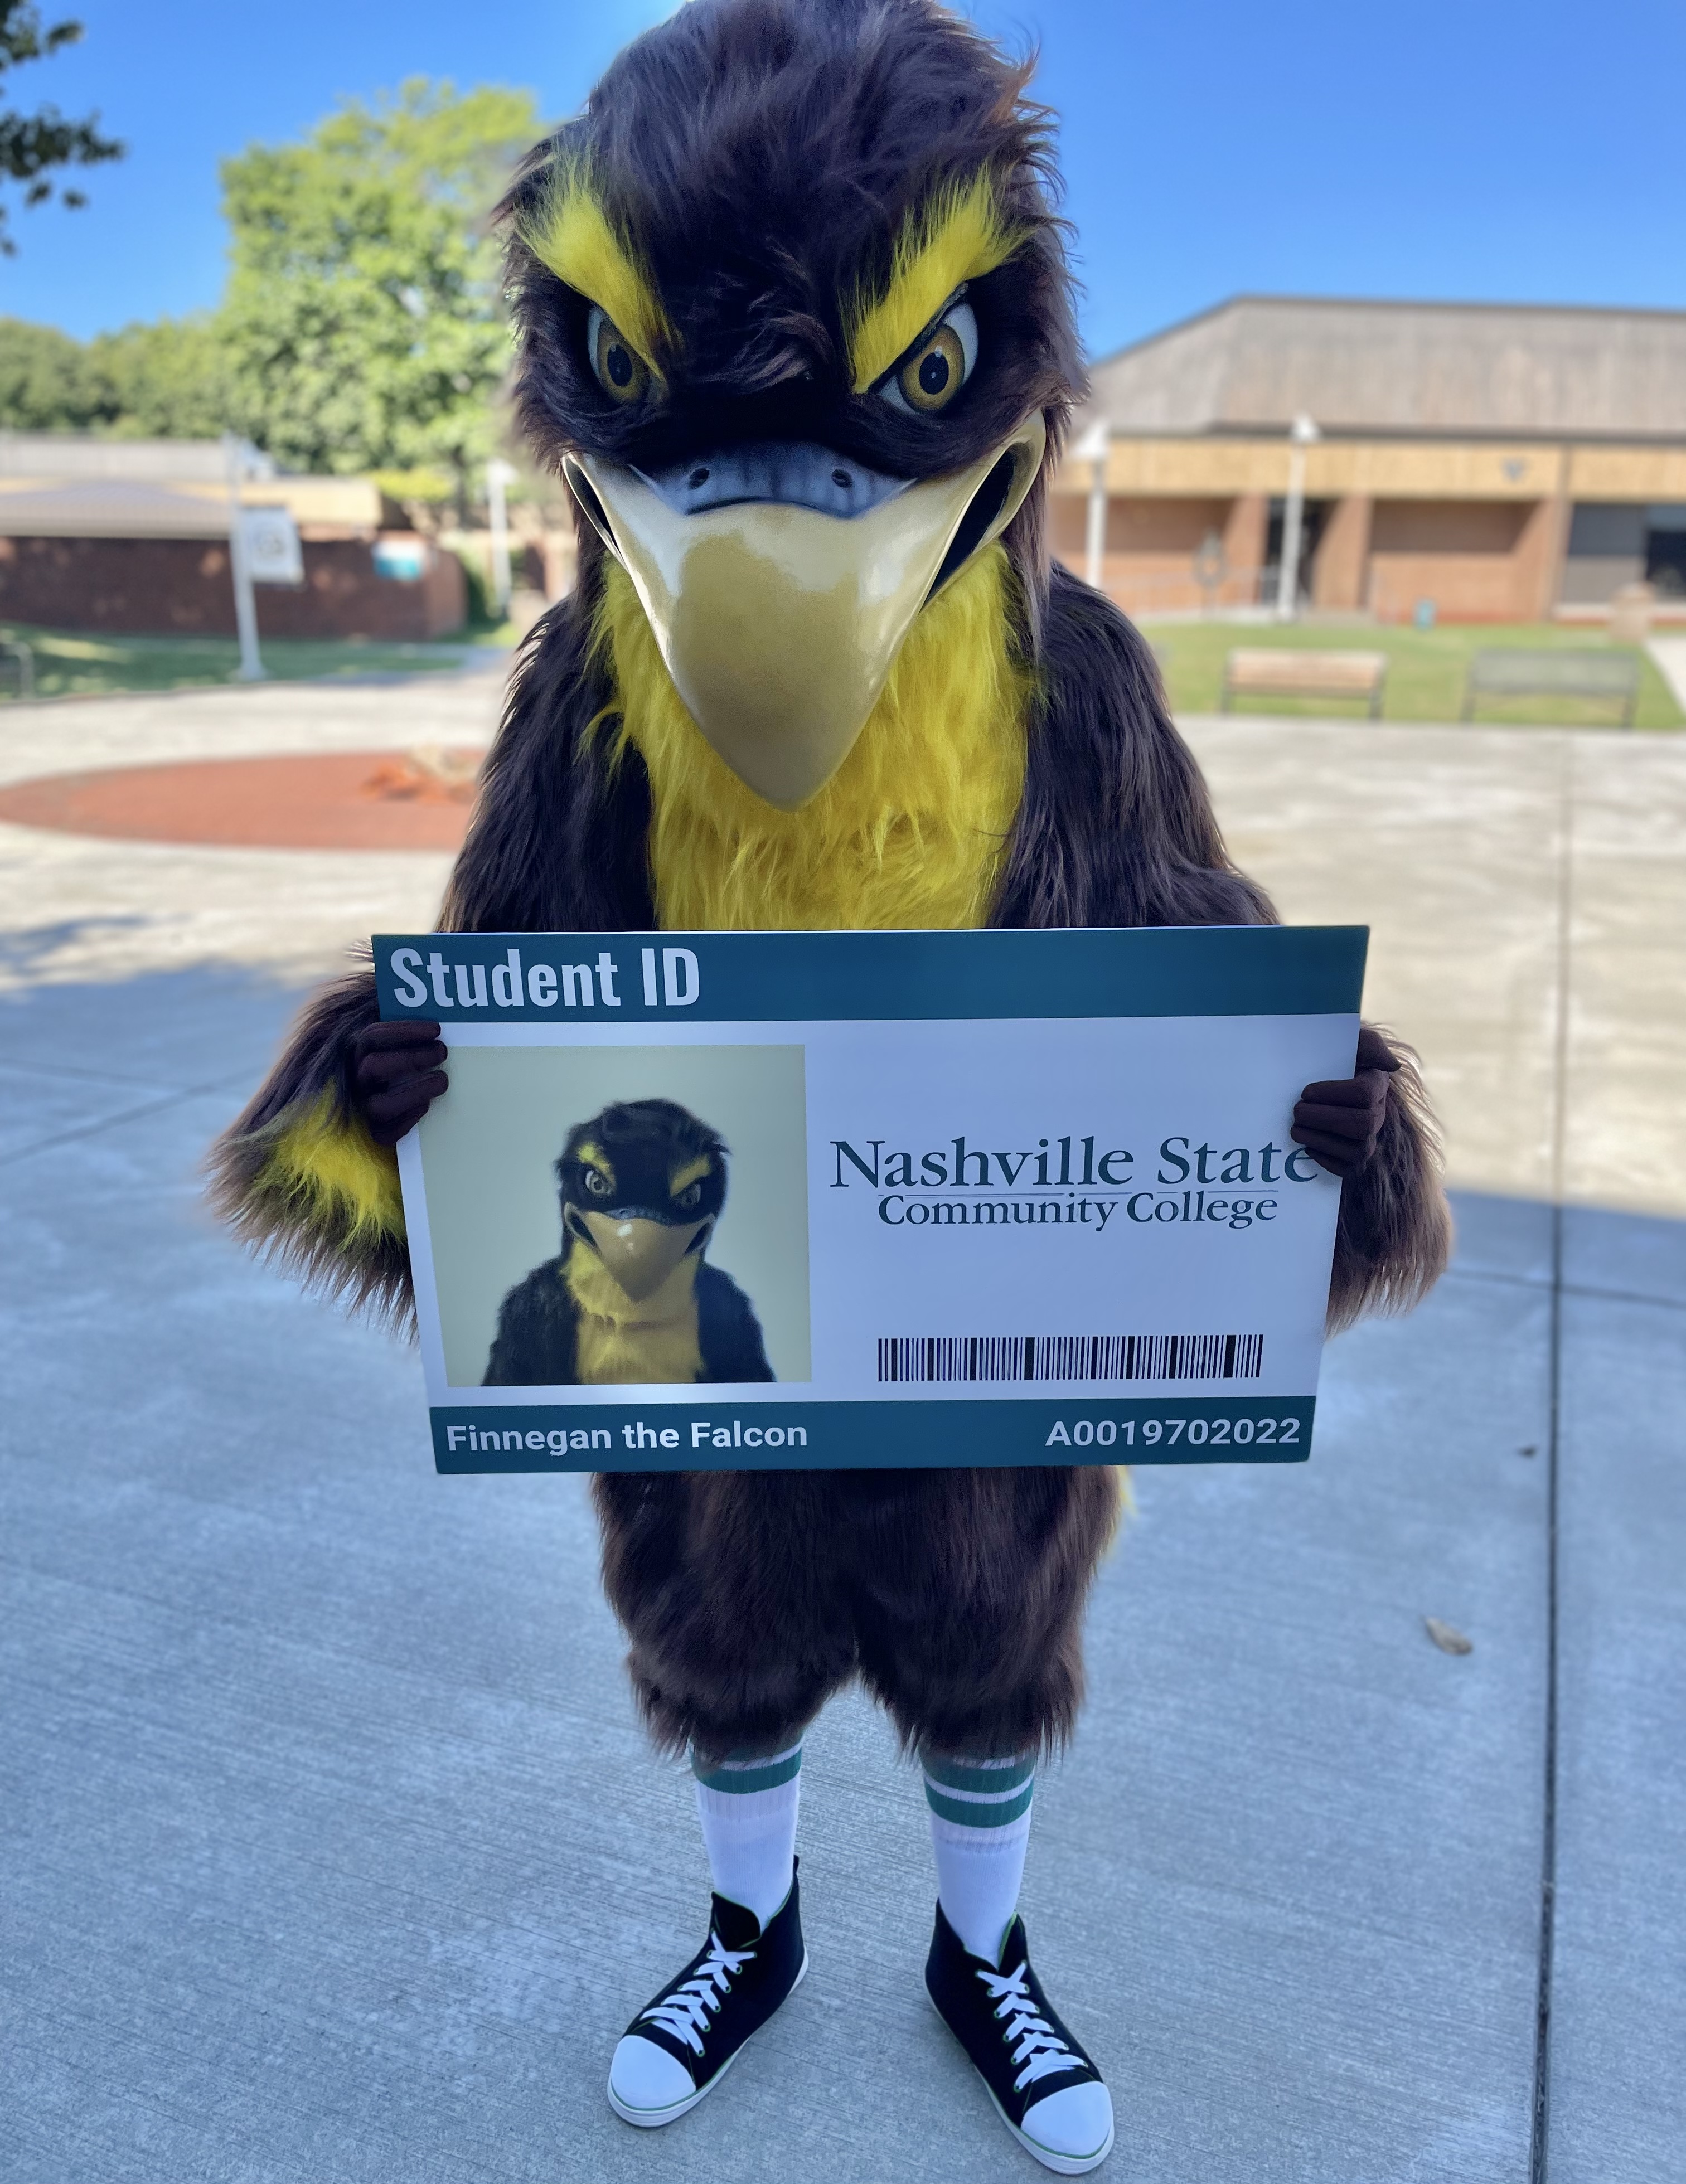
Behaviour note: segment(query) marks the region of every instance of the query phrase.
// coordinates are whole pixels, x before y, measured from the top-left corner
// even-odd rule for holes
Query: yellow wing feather
[[[405,1226],[395,1152],[377,1145],[360,1124],[342,1120],[332,1094],[324,1093],[308,1110],[280,1131],[259,1181],[265,1195],[279,1195],[333,1224],[349,1243],[380,1235],[404,1237]]]

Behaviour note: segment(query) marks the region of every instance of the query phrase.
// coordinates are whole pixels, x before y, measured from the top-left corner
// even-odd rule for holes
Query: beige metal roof
[[[167,484],[120,476],[66,479],[61,476],[8,476],[0,469],[0,537],[226,538],[229,526],[226,483],[173,479]],[[373,537],[382,526],[383,504],[377,484],[367,477],[276,477],[244,482],[240,491],[246,505],[288,507],[305,538]]]
[[[114,439],[83,433],[25,433],[0,431],[0,478],[17,476],[65,480],[100,479],[168,485],[190,482],[221,483],[226,476],[226,455],[221,440]]]
[[[1093,365],[1091,400],[1077,429],[1101,415],[1120,433],[1284,432],[1296,415],[1309,415],[1326,432],[1686,440],[1686,312],[1239,297]]]
[[[0,433],[0,536],[226,537],[228,530],[226,451],[221,440],[109,439],[90,434]],[[272,462],[248,450],[246,460],[255,473],[241,482],[241,498],[247,505],[287,507],[307,539],[367,538],[400,519],[371,477],[278,475]]]
[[[77,482],[63,486],[30,481],[8,490],[8,482],[0,480],[0,536],[24,537],[152,538],[227,538],[229,529],[227,498],[171,492],[155,485],[126,481]]]

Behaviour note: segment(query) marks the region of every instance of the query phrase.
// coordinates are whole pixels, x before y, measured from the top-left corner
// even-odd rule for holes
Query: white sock
[[[924,1758],[924,1782],[941,1905],[948,1921],[968,1953],[998,1966],[1004,1939],[1017,1908],[1030,1830],[1034,1781],[1033,1758],[970,1759],[928,1753]]]
[[[771,1758],[727,1761],[706,1769],[696,1769],[695,1795],[715,1892],[751,1911],[764,1929],[788,1897],[792,1882],[799,1801],[801,1742]]]

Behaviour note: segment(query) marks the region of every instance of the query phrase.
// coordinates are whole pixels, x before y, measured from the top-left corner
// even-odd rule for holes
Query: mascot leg
[[[606,1593],[630,1640],[628,1664],[640,1710],[659,1746],[689,1751],[714,1891],[708,1936],[702,1948],[630,2023],[611,2060],[607,2097],[617,2115],[640,2127],[668,2124],[712,2092],[743,2044],[783,2003],[807,1970],[795,1858],[802,1730],[827,1696],[853,1674],[856,1650],[840,1576],[833,1498],[824,1474],[606,1474],[596,1481]]]
[[[1015,1910],[1030,1831],[1035,1757],[964,1757],[925,1752],[923,1767],[938,1880],[938,1903],[925,1979],[932,2001],[976,2068],[1004,2122],[1027,2152],[1057,2173],[1077,2175],[1100,2165],[1112,2148],[1114,2123],[1109,2094],[1094,2064],[1047,2002],[1029,1959],[1025,1928]]]
[[[637,2126],[660,2126],[686,2113],[712,2090],[745,2041],[777,2010],[807,1971],[794,1855],[802,1748],[799,1741],[780,1753],[704,1764],[693,1755],[699,1813],[714,1886],[710,1932],[703,1948],[634,2019],[615,2048],[607,2095],[616,2114]]]
[[[1095,2064],[1048,2003],[1029,1958],[1024,1925],[1016,1908],[1030,1830],[1036,1756],[1068,1739],[1082,1696],[1081,1620],[1091,1579],[1118,1521],[1119,1479],[1109,1468],[900,1474],[874,1490],[863,1485],[851,1576],[863,1675],[923,1760],[939,1893],[925,1980],[933,2003],[979,2072],[1002,2120],[1028,2153],[1058,2174],[1081,2175],[1105,2160],[1114,2139],[1111,2100]]]
[[[659,1744],[690,1750],[715,1890],[707,1942],[629,2025],[611,2063],[608,2097],[617,2115],[641,2126],[667,2124],[706,2096],[744,2042],[780,2005],[806,1970],[794,1851],[802,1730],[825,1698],[857,1671],[924,1761],[940,1893],[926,1985],[1017,2140],[1046,2167],[1073,2176],[1099,2165],[1114,2141],[1111,2103],[1095,2065],[1048,2003],[1032,1969],[1017,1907],[1038,1754],[1069,1736],[1082,1694],[1080,1623],[1089,1586],[1118,1518],[1117,1475],[1105,1468],[1032,1470],[616,1475],[597,1480],[606,1591],[631,1640],[628,1664],[642,1712]]]

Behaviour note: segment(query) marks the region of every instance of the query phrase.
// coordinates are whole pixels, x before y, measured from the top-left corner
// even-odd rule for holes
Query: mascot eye
[[[701,1183],[693,1183],[678,1194],[674,1202],[680,1210],[687,1212],[693,1210],[700,1204],[701,1194]]]
[[[976,364],[979,332],[972,306],[960,300],[951,305],[937,325],[908,353],[879,389],[883,398],[892,407],[907,413],[931,415],[944,410],[964,384]]]
[[[588,1195],[597,1197],[607,1197],[611,1193],[611,1184],[596,1168],[588,1167],[585,1170],[585,1186]]]
[[[649,385],[649,370],[600,307],[593,306],[588,320],[587,345],[591,365],[597,380],[611,398],[618,404],[628,404],[641,398]]]

